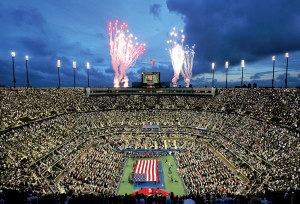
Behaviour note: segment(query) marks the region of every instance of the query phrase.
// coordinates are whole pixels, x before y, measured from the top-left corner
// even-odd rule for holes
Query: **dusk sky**
[[[91,62],[90,77],[90,86],[113,86],[114,74],[111,64],[111,58],[109,54],[109,46],[108,23],[117,19],[121,22],[126,22],[130,31],[137,37],[139,42],[146,42],[146,52],[139,57],[135,65],[128,70],[129,84],[135,81],[140,82],[141,71],[161,71],[161,80],[171,82],[173,75],[173,70],[166,41],[170,39],[169,34],[174,26],[179,29],[183,29],[186,36],[185,44],[191,45],[196,44],[192,83],[193,86],[211,86],[211,63],[216,62],[215,79],[215,86],[224,88],[225,82],[225,61],[229,60],[228,82],[230,86],[240,85],[241,75],[241,59],[245,59],[244,80],[246,84],[255,82],[260,86],[271,86],[272,74],[272,56],[276,55],[275,72],[275,86],[284,86],[286,63],[285,52],[289,52],[288,77],[288,87],[300,86],[300,0],[294,0],[202,0],[53,0],[49,1],[31,0],[1,0],[0,5],[0,85],[13,86],[13,81],[11,51],[16,52],[15,62],[16,86],[26,86],[25,55],[29,55],[29,75],[30,85],[34,87],[58,87],[58,80],[56,63],[57,59],[61,59],[61,86],[68,87],[73,87],[73,74],[72,61],[77,61],[76,78],[76,86],[81,87],[87,86],[87,75],[86,62]],[[151,68],[150,59],[157,63]],[[184,85],[182,76],[178,83]]]

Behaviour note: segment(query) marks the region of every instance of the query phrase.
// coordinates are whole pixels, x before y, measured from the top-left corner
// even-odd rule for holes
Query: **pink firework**
[[[120,83],[124,83],[124,87],[128,87],[129,78],[126,74],[126,70],[130,67],[134,65],[139,56],[144,53],[145,49],[145,43],[137,43],[137,38],[132,35],[127,28],[129,26],[124,22],[118,27],[118,20],[116,20],[115,23],[109,22],[109,29],[110,43],[109,41],[111,60],[112,58],[112,67],[115,72],[114,83],[114,87],[120,87]]]

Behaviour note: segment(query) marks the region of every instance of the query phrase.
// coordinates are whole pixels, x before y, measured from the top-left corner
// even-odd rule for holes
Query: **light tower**
[[[29,83],[28,70],[28,64],[29,56],[25,56],[26,61],[26,65],[27,79],[27,88],[29,88]]]
[[[214,75],[215,63],[213,61],[212,66],[213,77],[212,80],[212,87],[214,87]]]
[[[245,65],[245,61],[243,60],[241,60],[242,76],[241,81],[241,89],[243,86],[243,70]]]
[[[13,75],[14,89],[15,87],[16,82],[15,75],[15,71],[14,64],[15,52],[11,52],[12,59],[13,71]]]
[[[76,65],[76,61],[73,61],[73,65],[74,75],[74,89],[75,87],[75,73]]]
[[[285,56],[287,60],[286,63],[286,73],[285,84],[285,88],[287,88],[287,81],[288,67],[288,63],[289,53],[287,53],[289,52],[285,53]]]
[[[226,74],[226,89],[227,87],[227,76],[228,72],[229,62],[227,61],[225,62]]]
[[[273,66],[273,71],[272,84],[272,88],[274,88],[274,76],[275,62],[275,56],[272,56]]]
[[[60,88],[60,70],[59,72],[61,65],[61,61],[59,60],[57,60],[58,76],[58,80],[59,84],[58,88]]]
[[[87,67],[88,79],[88,88],[89,86],[89,77],[90,63],[88,62],[86,63]]]

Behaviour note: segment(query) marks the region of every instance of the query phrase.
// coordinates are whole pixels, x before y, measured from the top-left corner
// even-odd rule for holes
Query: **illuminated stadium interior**
[[[35,88],[1,88],[0,92],[1,96],[1,183],[3,189],[30,191],[36,195],[49,194],[66,194],[72,192],[73,195],[90,194],[110,196],[115,195],[120,196],[129,195],[142,188],[158,189],[176,196],[189,196],[213,194],[240,196],[257,194],[268,191],[281,192],[296,188],[299,182],[299,94],[296,89],[218,89],[215,96],[174,94],[166,94],[160,95],[155,93],[151,95],[131,94],[104,94],[89,96],[84,88],[47,88],[43,89]],[[156,159],[161,167],[157,182],[135,182],[133,178],[133,169],[138,160]]]

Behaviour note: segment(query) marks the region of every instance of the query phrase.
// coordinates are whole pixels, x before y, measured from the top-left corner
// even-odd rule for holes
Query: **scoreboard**
[[[160,72],[142,72],[142,86],[145,87],[158,87],[160,84]]]

